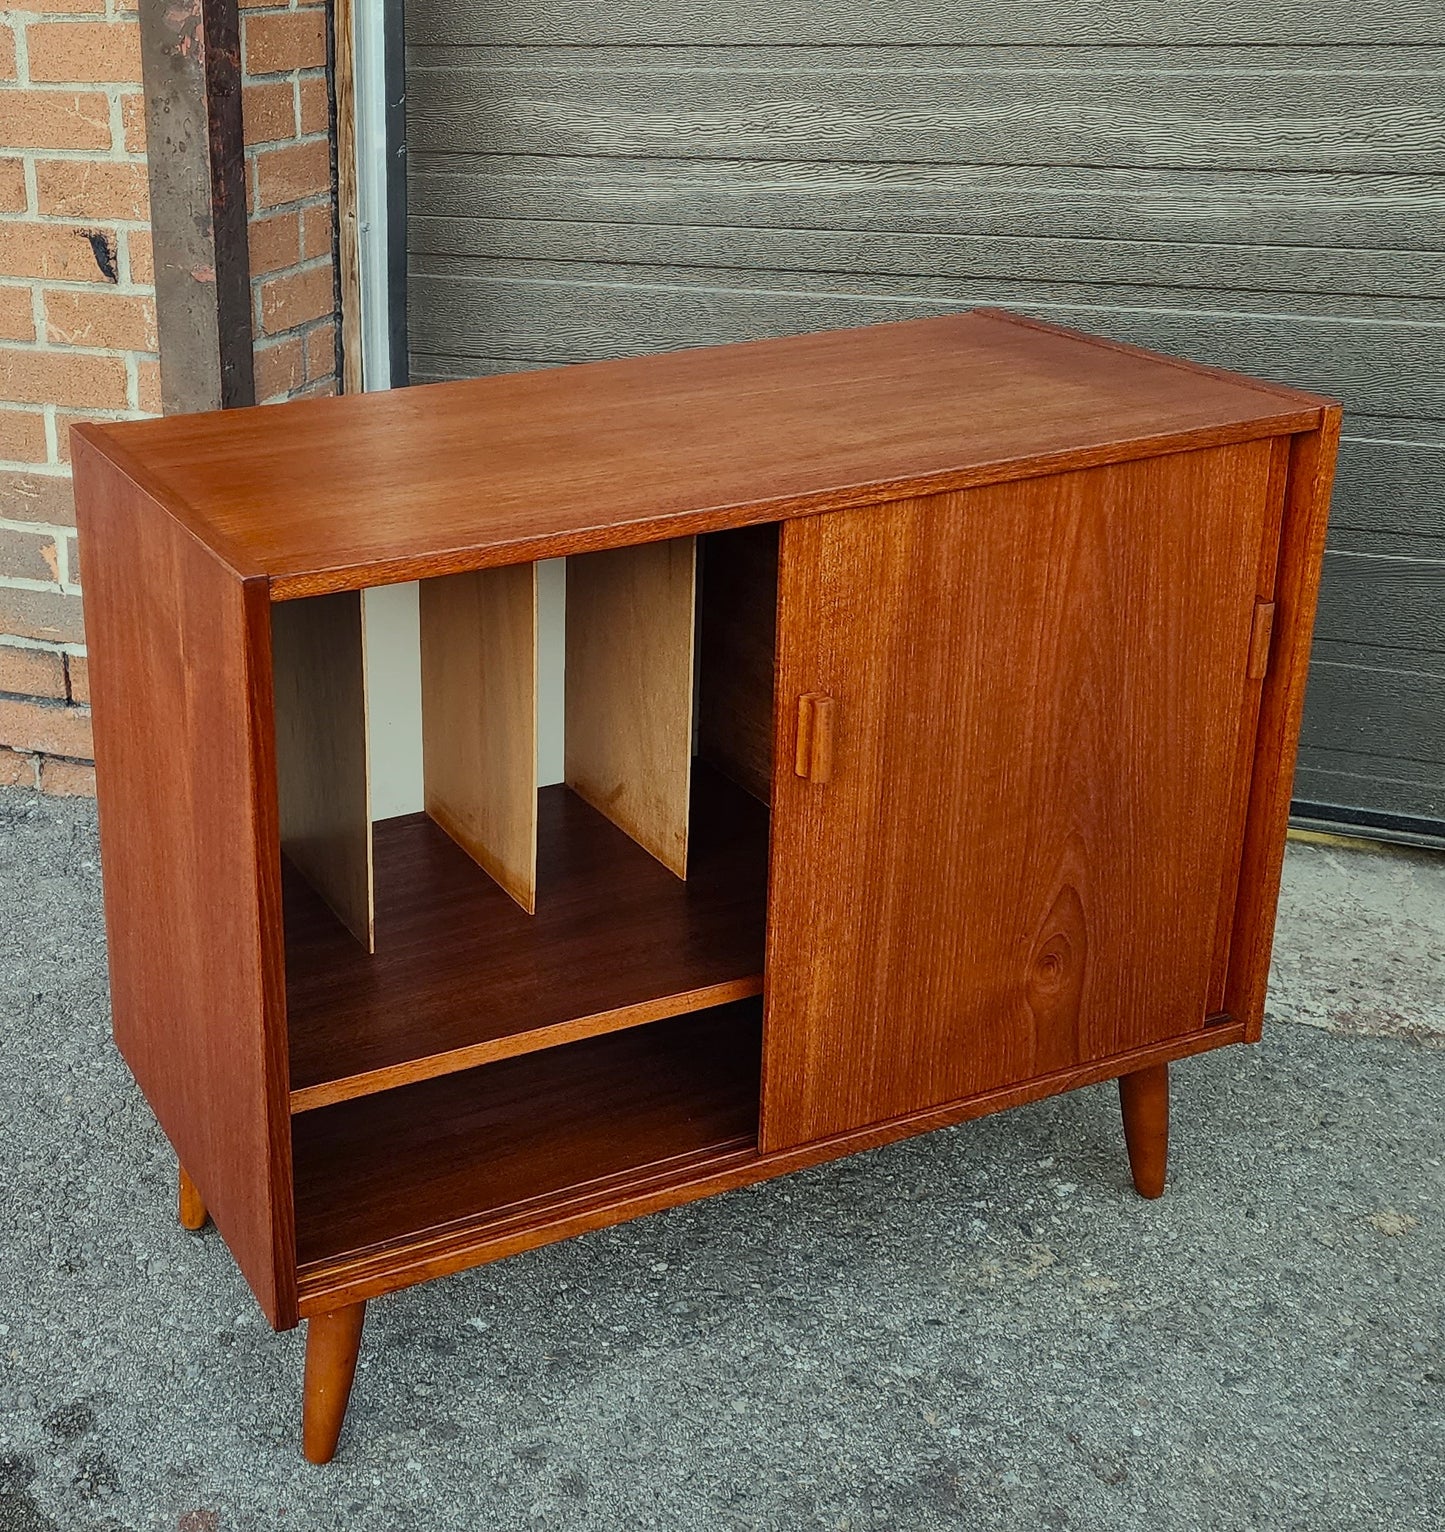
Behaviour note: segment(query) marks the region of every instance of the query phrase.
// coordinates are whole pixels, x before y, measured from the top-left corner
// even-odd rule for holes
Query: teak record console
[[[315,1462],[336,1449],[368,1299],[526,1248],[1087,1083],[1118,1076],[1133,1179],[1146,1197],[1164,1186],[1169,1061],[1259,1035],[1339,413],[1332,402],[991,311],[351,398],[75,429],[115,1037],[180,1159],[182,1222],[214,1220],[275,1328],[309,1320],[303,1439]],[[362,590],[419,579],[426,813],[370,822]],[[566,554],[566,785],[536,786],[537,560]]]

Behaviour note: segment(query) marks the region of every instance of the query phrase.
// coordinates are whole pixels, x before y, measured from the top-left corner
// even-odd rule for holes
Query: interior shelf
[[[472,1234],[581,1207],[694,1173],[701,1160],[756,1149],[762,1003],[750,1000],[544,1051],[303,1114],[293,1119],[297,1240],[302,1273],[343,1260],[461,1228]]]
[[[368,955],[293,866],[283,868],[292,1111],[309,1109],[762,992],[768,809],[716,771],[697,761],[692,786],[694,838],[685,882],[569,789],[555,785],[539,792],[538,911],[530,916],[424,813],[379,822],[374,831],[376,954]]]

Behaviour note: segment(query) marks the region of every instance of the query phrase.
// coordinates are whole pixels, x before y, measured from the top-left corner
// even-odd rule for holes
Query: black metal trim
[[[1332,833],[1352,833],[1360,836],[1403,844],[1433,847],[1445,849],[1445,822],[1424,817],[1404,815],[1296,800],[1291,805],[1291,825]]]

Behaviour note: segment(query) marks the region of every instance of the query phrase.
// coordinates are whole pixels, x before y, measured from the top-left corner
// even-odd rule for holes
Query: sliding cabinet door
[[[781,542],[777,733],[762,1136],[765,1150],[811,1141],[1192,1032],[1220,1009],[1251,735],[1258,706],[1285,444],[1261,440],[785,522]]]

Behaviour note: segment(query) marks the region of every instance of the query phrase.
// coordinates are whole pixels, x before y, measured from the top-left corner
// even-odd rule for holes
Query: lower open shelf
[[[760,1076],[761,1002],[753,999],[586,1040],[304,1113],[292,1119],[298,1259],[302,1272],[391,1249],[397,1251],[456,1227],[473,1231],[546,1220],[560,1211],[619,1196],[675,1171],[682,1176],[703,1157],[756,1148]]]
[[[288,1023],[293,1111],[301,1112],[483,1063],[761,993],[769,815],[765,806],[700,761],[693,777],[694,842],[688,879],[679,878],[565,786],[547,787],[539,794],[538,913],[529,916],[424,814],[385,821],[376,826],[376,952],[369,955],[289,864],[284,879]]]

